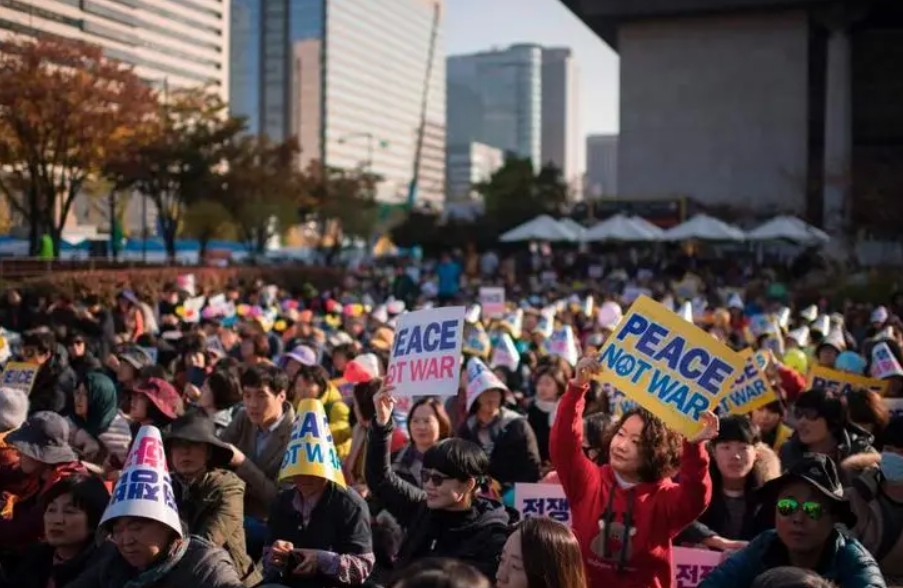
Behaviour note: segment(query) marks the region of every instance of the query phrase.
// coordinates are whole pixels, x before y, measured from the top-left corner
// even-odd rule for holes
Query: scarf
[[[154,585],[172,571],[177,564],[181,561],[187,551],[189,545],[190,539],[184,540],[178,538],[170,549],[166,557],[154,565],[143,571],[136,577],[124,584],[123,588],[146,588]]]
[[[91,372],[86,375],[84,383],[88,402],[87,416],[83,418],[78,415],[73,415],[72,419],[78,426],[97,438],[109,428],[117,413],[117,392],[116,387],[112,380],[104,374],[99,372]]]

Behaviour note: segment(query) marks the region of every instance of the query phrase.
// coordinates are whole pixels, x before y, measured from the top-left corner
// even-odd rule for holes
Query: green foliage
[[[546,165],[536,174],[529,158],[509,157],[501,168],[495,172],[488,182],[480,183],[475,187],[483,197],[486,217],[495,221],[501,232],[543,214],[557,215],[567,202],[568,190],[560,169],[551,164]]]
[[[232,213],[223,202],[209,198],[202,198],[191,203],[186,209],[182,221],[181,234],[197,239],[199,243],[199,252],[200,260],[204,258],[209,241],[213,239],[233,239],[237,236],[238,230]]]
[[[301,208],[302,213],[316,218],[322,222],[332,219],[338,220],[344,234],[369,239],[373,234],[379,220],[379,208],[374,197],[375,187],[379,177],[361,170],[347,170],[323,166],[316,161],[311,163],[305,172],[308,198]]]

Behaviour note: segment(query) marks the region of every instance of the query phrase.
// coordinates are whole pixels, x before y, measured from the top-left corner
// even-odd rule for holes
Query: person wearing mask
[[[413,561],[426,557],[451,557],[469,563],[488,577],[494,577],[498,566],[498,558],[509,535],[509,527],[515,520],[500,503],[479,496],[480,489],[488,475],[489,459],[478,445],[462,439],[448,439],[436,444],[424,453],[421,475],[423,489],[403,481],[391,468],[389,441],[395,425],[391,415],[396,401],[391,395],[393,387],[386,387],[373,397],[375,416],[370,428],[366,467],[367,487],[407,532],[395,562],[395,569],[402,569]]]
[[[780,451],[782,447],[793,434],[793,430],[783,422],[786,410],[784,404],[780,400],[776,400],[752,411],[751,416],[752,422],[759,428],[762,442],[776,452]]]
[[[795,463],[786,473],[762,487],[763,503],[774,512],[775,528],[762,533],[741,550],[735,553],[710,573],[699,586],[703,588],[749,588],[756,577],[771,569],[787,565],[813,571],[841,586],[854,586],[858,588],[884,588],[886,584],[875,560],[862,544],[836,525],[841,524],[852,528],[857,521],[844,494],[836,468],[832,460],[824,455],[812,454]]]
[[[587,588],[587,583],[579,544],[571,529],[566,525],[545,517],[532,517],[523,521],[508,539],[504,547],[496,577],[496,588]]]
[[[240,382],[240,378],[237,367],[216,365],[216,367],[206,379],[199,392],[198,405],[206,415],[213,420],[217,434],[222,433],[230,424],[240,408],[242,400],[242,390]]]
[[[43,516],[43,541],[30,547],[15,565],[6,582],[0,581],[0,588],[63,588],[76,579],[93,563],[99,549],[96,539],[97,526],[110,498],[109,492],[101,479],[90,475],[76,474],[60,480],[47,491],[42,500]]]
[[[423,457],[428,450],[440,441],[451,437],[451,422],[441,401],[435,397],[424,397],[419,399],[412,405],[407,423],[408,435],[410,441],[402,450],[397,453],[392,465],[393,469],[398,476],[410,484],[422,488],[422,481],[421,474],[423,467]]]
[[[69,428],[66,419],[55,413],[42,411],[31,415],[21,427],[7,434],[5,441],[19,452],[19,467],[23,473],[35,481],[33,494],[9,497],[4,509],[6,516],[0,518],[0,548],[20,550],[40,538],[43,530],[43,510],[41,502],[53,486],[61,480],[72,475],[87,473],[76,454],[68,444]]]
[[[280,493],[273,505],[269,516],[267,542],[269,548],[265,557],[265,573],[268,581],[277,581],[288,588],[333,588],[363,585],[372,571],[375,559],[372,542],[369,511],[365,502],[355,491],[326,478],[312,475],[299,475],[288,478],[293,487]]]
[[[25,362],[39,367],[29,394],[30,412],[48,411],[62,413],[76,386],[76,374],[68,365],[52,333],[46,330],[36,330],[25,333],[22,339],[22,355]]]
[[[247,553],[244,526],[244,510],[245,484],[236,474],[226,469],[233,458],[232,447],[215,437],[213,420],[200,413],[192,412],[174,421],[165,440],[165,448],[173,475],[173,489],[180,516],[191,534],[205,539],[215,546],[224,548],[230,555],[239,577],[246,587],[256,586],[262,578]]]
[[[101,372],[90,372],[78,386],[75,391],[73,413],[70,419],[70,444],[82,460],[94,464],[103,464],[108,456],[120,463],[124,463],[132,437],[129,422],[117,407],[117,392],[114,382]]]
[[[637,408],[627,411],[612,429],[607,464],[600,467],[588,459],[582,452],[585,398],[591,376],[602,368],[595,358],[584,358],[578,362],[576,373],[560,403],[551,435],[551,457],[570,505],[575,532],[582,550],[590,584],[594,586],[615,585],[625,587],[659,588],[672,586],[672,542],[679,532],[704,512],[711,498],[711,482],[708,455],[703,444],[718,434],[718,417],[710,412],[702,414],[703,429],[692,439],[684,440],[681,451],[680,435],[666,428],[663,422],[644,409]],[[671,481],[676,472],[679,482]]]
[[[883,574],[891,585],[903,584],[903,417],[897,416],[891,419],[885,430],[885,441],[878,468],[867,468],[844,490],[857,520],[855,526],[851,528],[851,535],[857,538],[876,559]]]
[[[490,475],[501,487],[502,494],[511,489],[514,483],[521,482],[535,483],[540,479],[542,462],[535,434],[526,419],[521,415],[501,405],[506,391],[498,378],[494,377],[495,384],[487,384],[488,387],[478,394],[470,408],[468,417],[458,431],[458,437],[478,444],[490,458]]]
[[[129,417],[136,432],[142,425],[152,425],[162,430],[166,430],[172,421],[179,417],[183,411],[183,406],[181,398],[175,388],[164,379],[154,377],[138,381],[131,391],[130,400]]]
[[[266,535],[266,517],[278,491],[276,481],[285,451],[290,439],[295,414],[291,404],[286,401],[288,381],[284,373],[273,365],[257,365],[246,369],[242,374],[240,382],[242,389],[243,407],[220,436],[221,440],[232,445],[233,455],[230,466],[246,484],[245,503],[245,527],[249,554],[255,557],[261,552]]]
[[[559,400],[566,390],[567,380],[565,374],[561,369],[553,367],[547,367],[538,372],[535,377],[535,396],[531,401],[527,410],[527,420],[536,437],[539,453],[542,463],[547,465],[549,461],[549,436]]]
[[[349,421],[350,415],[350,409],[348,405],[343,399],[338,389],[329,381],[328,374],[323,366],[315,365],[302,365],[296,375],[292,386],[293,400],[296,404],[302,400],[311,398],[319,400],[323,405],[329,422],[335,448],[340,459],[345,459],[350,453],[352,437],[352,428]]]
[[[781,473],[780,462],[776,454],[761,442],[757,429],[747,416],[732,415],[721,419],[718,436],[710,442],[710,452],[713,458],[710,467],[713,489],[711,502],[705,512],[680,535],[680,542],[700,543],[711,549],[731,551],[744,547],[761,529],[762,524],[758,516],[758,503],[755,492],[767,482],[778,477]]]
[[[782,466],[785,470],[792,468],[807,453],[816,453],[828,456],[836,463],[841,463],[851,456],[864,453],[877,453],[872,446],[872,436],[849,422],[846,407],[843,401],[832,393],[820,388],[816,388],[803,393],[798,399],[794,408],[794,415],[796,419],[796,431],[780,450]]]

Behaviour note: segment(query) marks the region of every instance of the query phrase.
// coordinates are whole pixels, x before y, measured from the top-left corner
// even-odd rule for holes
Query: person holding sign
[[[396,568],[400,569],[417,559],[428,557],[452,557],[471,564],[488,577],[494,577],[498,566],[498,558],[508,537],[511,520],[507,510],[500,503],[478,496],[488,476],[489,461],[483,450],[476,444],[460,439],[446,439],[429,448],[424,455],[421,475],[423,483],[422,489],[403,480],[392,470],[389,443],[394,426],[392,413],[395,403],[392,387],[385,387],[374,397],[375,417],[371,425],[366,462],[366,479],[371,492],[407,531],[396,561]]]
[[[702,413],[702,430],[693,438],[684,441],[681,459],[679,434],[667,428],[662,421],[644,409],[637,408],[627,411],[614,427],[608,451],[608,464],[599,467],[583,454],[583,415],[590,378],[602,371],[597,358],[584,358],[577,364],[576,375],[560,402],[551,435],[551,457],[570,504],[574,529],[581,547],[591,585],[631,588],[668,588],[674,586],[671,564],[672,541],[682,529],[701,515],[711,499],[711,479],[708,472],[709,458],[703,443],[717,436],[719,425],[718,417],[710,412]],[[678,462],[680,466],[677,483],[671,480]]]

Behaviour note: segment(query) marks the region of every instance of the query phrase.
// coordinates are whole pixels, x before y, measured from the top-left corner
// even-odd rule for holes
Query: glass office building
[[[377,196],[382,202],[404,202],[413,174],[424,99],[426,104],[419,172],[418,200],[440,204],[444,196],[445,172],[445,59],[442,0],[257,0],[249,10],[259,13],[257,34],[245,34],[246,41],[238,42],[238,9],[233,16],[233,63],[236,79],[253,70],[245,58],[257,51],[257,87],[242,94],[254,100],[233,103],[233,112],[261,121],[255,129],[279,140],[292,136],[299,137],[302,167],[315,158],[335,167],[368,169],[381,177]],[[240,49],[251,44],[260,49]]]

